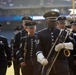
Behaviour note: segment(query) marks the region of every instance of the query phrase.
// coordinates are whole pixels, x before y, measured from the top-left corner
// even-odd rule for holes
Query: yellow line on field
[[[9,68],[7,68],[7,72],[6,75],[14,75],[13,65]]]
[[[6,75],[14,75],[13,64],[12,65],[10,68],[7,68],[7,72]],[[21,73],[20,71],[20,75],[23,75]]]

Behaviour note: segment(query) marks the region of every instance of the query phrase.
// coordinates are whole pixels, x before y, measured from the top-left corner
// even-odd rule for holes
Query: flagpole
[[[72,2],[73,14],[74,17],[73,18],[75,21],[75,0],[72,0]]]

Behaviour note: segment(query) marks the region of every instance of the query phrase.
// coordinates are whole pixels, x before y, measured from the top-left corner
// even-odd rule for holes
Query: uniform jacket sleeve
[[[65,42],[71,42],[73,45],[73,49],[76,49],[76,43],[75,39],[74,39],[69,35],[66,40]]]
[[[5,39],[5,41],[4,45],[7,58],[8,61],[11,61],[11,51],[8,45],[7,39]]]
[[[15,50],[17,48],[18,49],[20,45],[21,35],[20,31],[19,34],[18,32],[15,36],[15,41],[14,46]]]
[[[24,43],[25,41],[26,40],[22,39],[20,44],[20,48],[17,50],[16,51],[17,59],[18,59],[20,63],[24,61],[24,55],[23,57],[24,49]]]

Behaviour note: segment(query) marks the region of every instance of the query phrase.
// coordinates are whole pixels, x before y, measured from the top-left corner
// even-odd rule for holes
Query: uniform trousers
[[[76,66],[73,59],[73,56],[69,56],[71,57],[68,57],[68,62],[70,71],[70,75],[76,75]]]
[[[14,60],[13,63],[14,75],[20,75],[20,65],[18,61],[16,60]]]
[[[0,75],[6,75],[7,68],[7,64],[6,66],[0,66]]]
[[[50,75],[70,75],[69,70],[68,62],[64,60],[56,60],[56,61],[53,66],[49,74]],[[46,75],[46,72],[47,70],[50,65],[49,63],[45,68],[43,72],[43,75]]]
[[[36,59],[37,58],[31,58],[25,61],[26,65],[27,66],[22,67],[22,75],[40,75],[38,74],[39,72],[38,73],[39,67],[39,65],[37,64],[39,64]]]

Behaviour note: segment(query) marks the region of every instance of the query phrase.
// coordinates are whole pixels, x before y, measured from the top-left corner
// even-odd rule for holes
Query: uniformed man
[[[23,27],[21,31],[15,35],[15,40],[14,47],[15,51],[19,50],[21,37],[26,36],[27,35],[27,31],[25,29],[25,23],[30,22],[28,21],[32,21],[32,19],[30,17],[26,16],[24,17],[22,17],[22,25]],[[14,75],[20,75],[20,66],[18,70],[18,72],[16,69],[16,74]],[[18,62],[17,65],[19,65]],[[22,73],[22,75],[23,75],[23,74]]]
[[[44,66],[45,66],[42,72],[40,72],[44,75],[70,75],[69,73],[69,69],[67,60],[64,54],[64,50],[61,49],[66,48],[72,50],[74,49],[72,48],[75,48],[76,43],[72,38],[67,35],[69,33],[63,30],[61,30],[56,27],[57,23],[56,18],[59,17],[59,13],[54,11],[49,11],[51,12],[48,12],[43,15],[46,20],[46,22],[48,26],[49,27],[37,33],[37,35],[39,39],[38,45],[37,46],[37,50],[38,50],[36,54],[37,56],[37,61],[39,62]],[[56,54],[60,53],[59,54],[56,60],[55,59],[55,63],[53,59],[53,58],[56,52],[59,52]],[[49,67],[52,65],[53,65],[50,71]],[[49,54],[51,49],[51,52],[52,50],[51,54]],[[66,41],[66,43],[62,43],[64,42]],[[63,33],[63,37],[62,35]]]
[[[67,28],[65,24],[66,24],[66,17],[62,16],[59,16],[57,20],[58,22],[57,27],[60,29],[65,29],[65,26],[67,31]],[[74,51],[70,51],[70,54],[68,58],[67,56],[69,68],[70,70],[70,74],[73,75],[73,71],[72,71],[74,68],[73,55]],[[71,31],[72,34],[71,29],[69,29],[69,36]],[[74,40],[73,36],[72,37]]]
[[[25,24],[26,25],[26,30],[27,30],[28,34],[27,36],[22,37],[22,39],[21,39],[20,50],[16,52],[17,56],[18,57],[20,64],[22,68],[22,73],[23,73],[23,75],[38,75],[38,70],[37,69],[39,68],[37,66],[39,66],[37,65],[38,63],[36,59],[36,39],[37,39],[37,36],[35,35],[35,32],[36,32],[36,25],[38,24],[36,22],[33,22],[33,21],[32,22],[29,22]],[[37,68],[36,67],[37,67]]]
[[[66,20],[67,20],[65,16],[59,16],[57,19],[57,27],[60,29],[65,29],[66,25]]]
[[[75,34],[73,34],[75,37],[76,33],[75,35],[76,31],[76,21],[71,21],[70,25],[71,25],[72,32]],[[75,40],[76,40],[76,39],[75,38]]]
[[[1,35],[0,36],[0,75],[6,75],[7,67],[10,67],[11,65],[11,52],[9,47],[8,44],[7,38]],[[2,25],[0,23],[0,30],[1,32]]]
[[[18,61],[16,57],[16,53],[14,47],[15,39],[15,35],[20,32],[20,30],[19,26],[16,26],[14,30],[14,34],[16,34],[12,37],[11,41],[10,45],[11,43],[11,51],[12,49],[11,54],[12,52],[11,56],[12,55],[13,67],[14,71],[14,75],[19,75],[20,73],[20,66]]]
[[[71,54],[69,58],[68,57],[69,61],[69,64],[71,75],[76,75],[76,50],[75,48],[72,52],[71,50]],[[73,37],[75,40],[76,42],[76,21],[71,21],[70,24],[72,30],[70,34],[72,38]]]
[[[31,18],[27,16],[23,17],[22,18],[22,27],[23,25],[22,31],[15,35],[15,47],[19,47],[20,43],[20,38],[27,35],[27,31],[25,29],[25,23],[30,22],[28,21],[32,21],[32,18]]]

